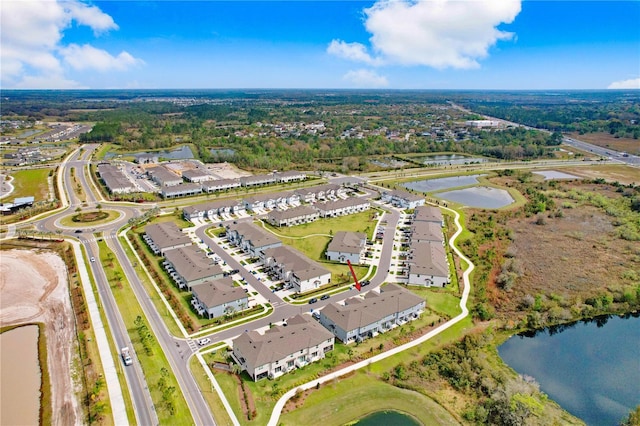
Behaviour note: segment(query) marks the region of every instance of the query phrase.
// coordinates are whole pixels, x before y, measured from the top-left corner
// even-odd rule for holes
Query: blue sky
[[[1,2],[0,88],[380,88],[403,89],[581,89],[640,88],[640,1],[554,1],[486,0],[304,1],[143,1],[5,0]]]

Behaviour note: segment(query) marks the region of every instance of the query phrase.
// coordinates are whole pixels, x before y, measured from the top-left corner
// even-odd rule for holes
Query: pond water
[[[17,136],[18,139],[26,138],[30,136],[34,135],[42,131],[37,129],[31,129],[33,130],[28,130],[22,133]]]
[[[386,158],[381,158],[369,160],[369,163],[379,167],[388,168],[400,168],[405,166],[409,164],[408,162],[402,161],[389,157],[384,157]]]
[[[235,151],[234,149],[226,148],[210,148],[210,153],[214,155],[230,157],[235,155]]]
[[[514,336],[499,347],[499,353],[503,360],[520,374],[534,377],[541,389],[566,410],[585,421],[588,425],[611,426],[619,424],[640,402],[640,314],[621,317],[607,316],[548,329],[535,333]]]
[[[0,425],[37,425],[39,421],[40,393],[41,378],[39,365],[37,344],[38,340],[38,326],[33,325],[15,328],[0,334],[0,387],[2,389],[0,401]]]
[[[420,422],[409,416],[396,411],[380,411],[367,416],[359,420],[355,425],[360,426],[391,426],[389,425],[398,426],[420,426]]]
[[[499,208],[512,204],[514,200],[511,196],[508,191],[490,187],[479,186],[464,189],[438,193],[438,197],[450,201],[456,202],[471,207],[492,209]]]
[[[184,145],[180,147],[172,150],[155,151],[143,152],[137,152],[134,154],[121,153],[107,152],[104,157],[105,160],[108,160],[120,155],[125,156],[132,155],[136,158],[141,155],[151,154],[156,155],[161,159],[173,160],[188,159],[193,159],[194,157],[193,153],[189,146]]]
[[[417,157],[413,159],[416,161],[421,162],[426,165],[440,165],[444,164],[449,165],[461,165],[469,163],[482,162],[487,162],[488,159],[480,157],[473,157],[456,154],[451,154],[449,155],[430,155],[423,157]]]
[[[432,192],[452,188],[473,185],[478,183],[478,177],[485,175],[479,175],[455,176],[453,177],[439,178],[409,182],[402,185],[408,189],[423,192]]]
[[[552,170],[545,170],[543,171],[536,171],[532,173],[535,174],[541,175],[546,179],[544,180],[563,179],[582,179],[578,176],[558,171]]]

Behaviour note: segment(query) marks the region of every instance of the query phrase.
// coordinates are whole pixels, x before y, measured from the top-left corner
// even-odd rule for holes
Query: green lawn
[[[268,224],[264,224],[270,230],[280,236],[289,237],[302,237],[315,234],[332,235],[339,231],[363,232],[367,234],[367,238],[371,239],[377,220],[375,216],[378,210],[372,209],[371,210],[355,214],[333,218],[319,219],[313,222],[305,224],[289,227],[274,227]]]
[[[304,402],[300,402],[296,409],[280,417],[279,423],[285,425],[309,425],[313,424],[330,425],[342,425],[356,420],[378,411],[392,410],[401,412],[416,418],[422,425],[456,425],[460,424],[452,415],[430,398],[419,393],[395,387],[361,371],[349,378],[326,384],[318,390],[313,390]]]
[[[190,360],[190,368],[194,378],[198,384],[200,391],[207,402],[217,425],[224,426],[230,426],[233,424],[221,400],[207,376],[202,366],[196,357],[194,355]]]
[[[459,305],[461,299],[447,290],[429,288],[414,286],[410,286],[409,289],[414,293],[426,299],[427,303],[427,307],[439,313],[453,318],[461,312]]]
[[[49,194],[48,177],[53,168],[44,168],[40,169],[33,169],[21,170],[10,173],[14,178],[12,185],[14,186],[14,190],[8,198],[10,200],[19,197],[34,196],[36,202],[50,199],[49,198]]]

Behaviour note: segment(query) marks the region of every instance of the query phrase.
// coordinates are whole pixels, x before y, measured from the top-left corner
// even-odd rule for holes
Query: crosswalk
[[[192,352],[196,352],[198,351],[198,347],[197,343],[193,340],[189,340],[191,339],[187,340],[187,343],[189,347],[192,351]]]
[[[105,240],[117,239],[117,236],[107,235],[108,236],[104,236],[97,238],[93,238],[85,240],[89,243],[92,243],[100,241]]]

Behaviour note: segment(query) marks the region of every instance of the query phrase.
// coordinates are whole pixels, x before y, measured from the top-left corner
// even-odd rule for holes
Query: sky
[[[543,90],[586,89],[640,89],[640,0],[618,1],[489,0],[267,1],[156,1],[0,0],[0,89],[213,89],[217,88],[404,89]]]

